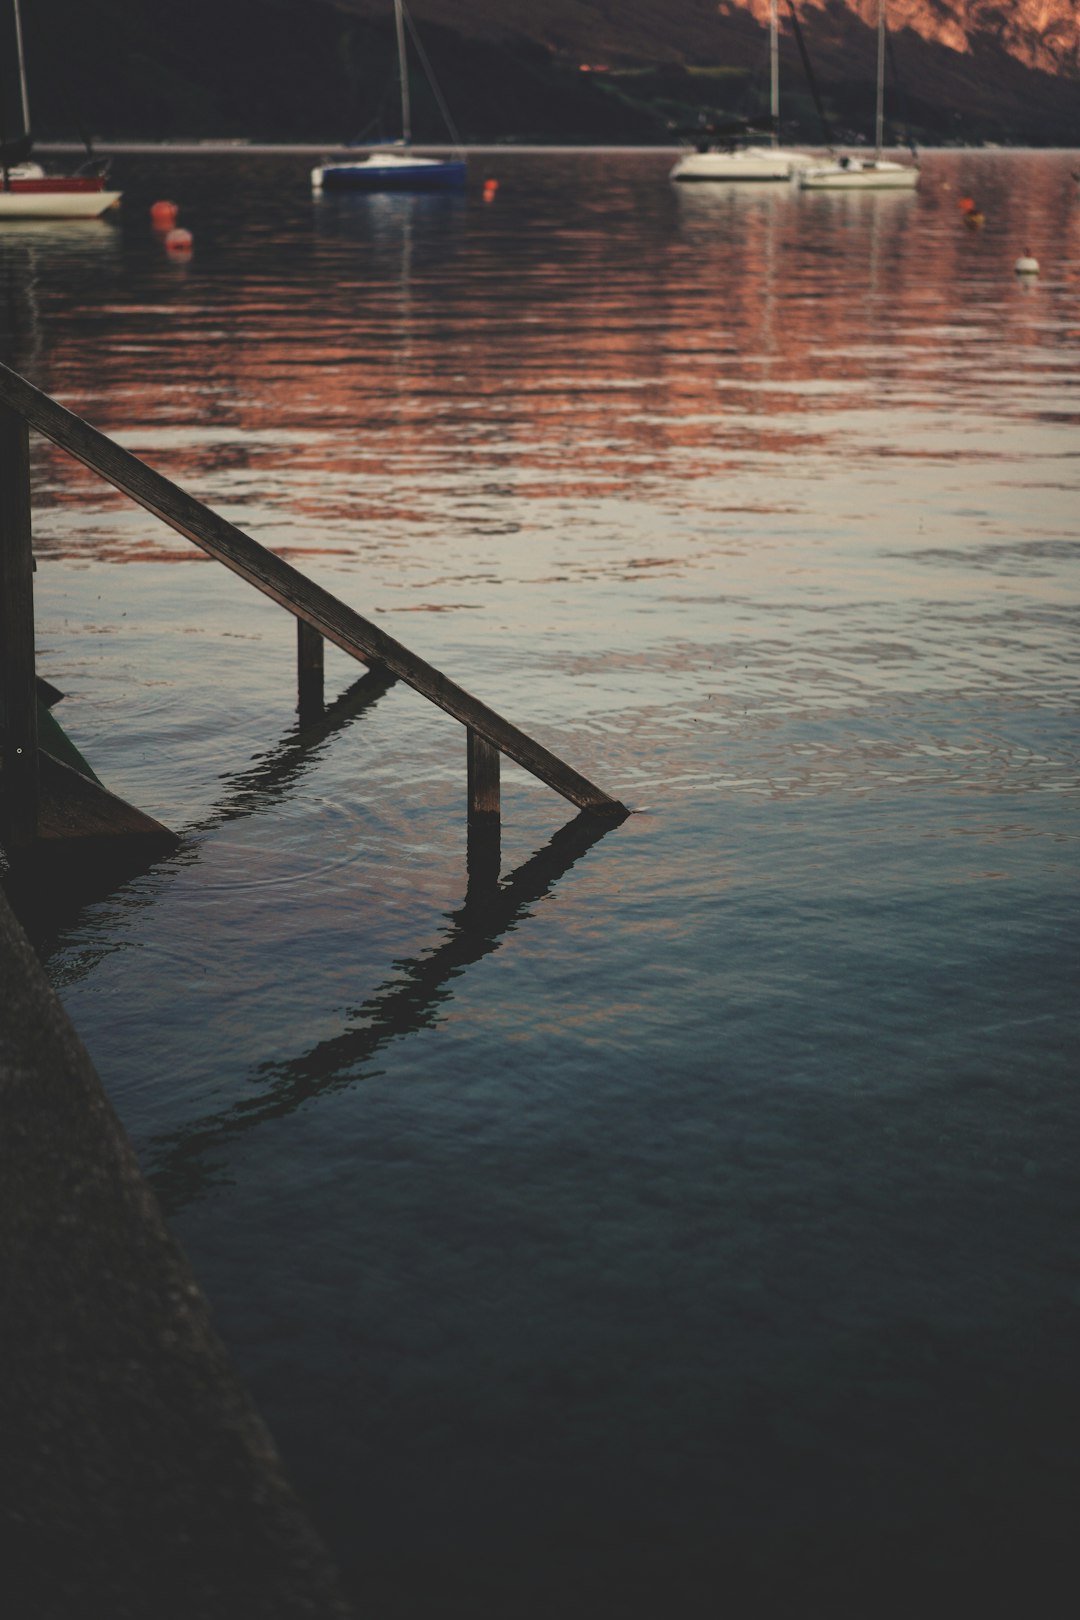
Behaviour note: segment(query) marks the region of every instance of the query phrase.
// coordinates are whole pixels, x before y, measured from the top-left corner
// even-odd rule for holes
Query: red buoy
[[[150,211],[151,220],[154,226],[163,229],[170,229],[175,222],[179,211],[178,205],[174,202],[166,200],[159,200],[152,205]]]
[[[485,202],[489,202],[493,200],[496,194],[498,187],[498,183],[497,179],[491,178],[486,178],[483,184],[483,198]]]
[[[165,246],[170,256],[185,258],[190,257],[193,246],[193,238],[191,232],[184,228],[178,227],[169,231],[165,237]]]

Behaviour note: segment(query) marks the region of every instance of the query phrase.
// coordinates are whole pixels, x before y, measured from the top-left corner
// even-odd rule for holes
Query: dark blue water
[[[1080,215],[1069,154],[930,154],[917,196],[800,196],[781,188],[676,195],[662,155],[508,155],[473,162],[500,180],[496,200],[309,199],[305,159],[124,160],[124,217],[79,235],[38,230],[0,238],[12,362],[536,734],[637,812],[603,837],[527,775],[507,769],[500,881],[467,870],[461,728],[402,689],[350,691],[359,669],[330,656],[331,713],[314,730],[296,725],[291,620],[44,447],[34,450],[41,668],[69,694],[58,714],[108,784],[184,832],[180,854],[107,893],[32,919],[50,966],[299,1486],[366,1614],[408,1617],[1043,1613],[1072,1555],[1078,1411],[1076,642]],[[179,199],[195,254],[171,261],[145,219],[150,201]],[[965,229],[955,203],[967,191],[988,215],[982,233]],[[1044,269],[1028,286],[1011,269],[1026,246]]]

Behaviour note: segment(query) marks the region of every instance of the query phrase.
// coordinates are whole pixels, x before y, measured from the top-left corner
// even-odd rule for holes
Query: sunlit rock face
[[[975,44],[991,40],[1027,66],[1053,73],[1080,71],[1080,4],[1075,0],[886,0],[886,19],[891,30],[909,28],[927,40],[961,52],[969,52]],[[842,6],[868,24],[876,26],[879,0],[798,0],[799,13],[812,25],[813,10],[834,14]],[[768,21],[771,0],[719,0],[717,10],[722,16],[748,10],[761,24]],[[781,15],[787,11],[787,0],[780,0]]]
[[[580,53],[587,62],[704,60],[719,38],[716,20],[768,22],[771,0],[585,0],[463,0],[410,0],[409,11],[420,21],[438,24],[472,38],[491,39],[515,36],[536,40],[560,55]],[[908,28],[928,43],[966,54],[996,46],[1025,66],[1053,74],[1080,75],[1080,0],[885,0],[887,24],[896,33]],[[811,40],[826,34],[836,42],[854,21],[876,27],[879,0],[794,0]],[[388,0],[331,0],[338,8],[379,21],[388,15]],[[781,19],[788,18],[790,0],[778,0]]]

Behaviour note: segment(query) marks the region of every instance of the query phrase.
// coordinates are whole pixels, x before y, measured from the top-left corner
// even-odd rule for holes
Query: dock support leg
[[[498,749],[481,737],[471,728],[467,729],[468,815],[470,824],[498,824],[500,817],[500,754]]]
[[[468,896],[473,899],[497,885],[501,862],[500,751],[467,727],[468,802],[468,839],[467,848]]]
[[[297,635],[298,709],[301,722],[320,716],[324,711],[324,640],[323,635],[304,620],[297,617]]]
[[[2,742],[2,766],[0,770],[0,836],[9,852],[33,844],[37,834],[38,808],[38,759],[28,427],[20,414],[0,404],[0,738]]]

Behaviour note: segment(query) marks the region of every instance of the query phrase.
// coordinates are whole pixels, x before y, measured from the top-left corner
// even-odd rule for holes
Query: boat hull
[[[786,149],[762,147],[720,151],[692,152],[681,158],[671,171],[670,180],[682,183],[692,182],[787,181],[801,168],[816,161],[811,155]]]
[[[19,185],[8,191],[0,191],[0,221],[7,219],[87,219],[100,216],[121,201],[121,192],[98,189],[67,189],[57,185],[41,188]]]
[[[885,160],[878,162],[852,162],[847,165],[832,163],[808,168],[799,172],[798,182],[801,189],[818,190],[914,189],[920,180],[918,167],[902,165]]]
[[[396,191],[419,192],[458,191],[464,188],[466,181],[466,164],[462,160],[428,160],[413,161],[399,160],[392,163],[373,161],[325,165],[312,171],[312,185],[317,192],[375,192]]]

